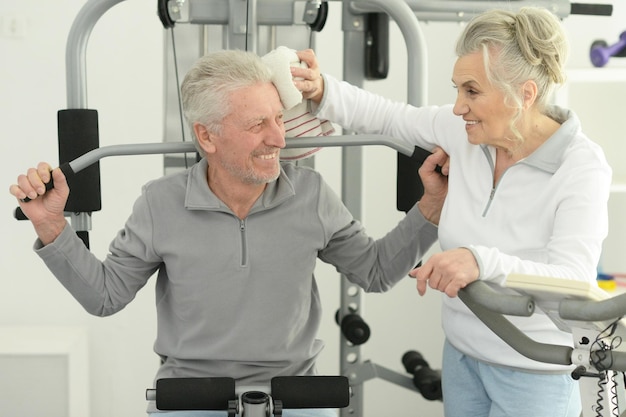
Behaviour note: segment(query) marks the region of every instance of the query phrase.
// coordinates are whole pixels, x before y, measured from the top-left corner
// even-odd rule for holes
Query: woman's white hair
[[[523,94],[521,87],[529,80],[533,80],[537,86],[536,104],[541,112],[547,114],[549,110],[549,103],[556,88],[565,82],[566,77],[564,67],[569,50],[566,35],[558,18],[546,9],[538,7],[523,7],[517,12],[502,10],[492,10],[481,14],[471,20],[458,40],[455,53],[460,57],[477,52],[482,52],[488,80],[505,95],[505,104],[517,109],[516,113],[511,122],[511,129],[519,141],[523,140],[515,125],[521,114],[523,102]]]

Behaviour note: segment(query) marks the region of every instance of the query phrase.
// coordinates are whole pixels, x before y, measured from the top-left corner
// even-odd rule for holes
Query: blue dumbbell
[[[621,57],[626,56],[626,30],[620,34],[619,41],[613,45],[609,45],[604,41],[593,41],[590,51],[590,57],[592,64],[596,67],[601,67],[607,64],[611,56],[619,56]]]

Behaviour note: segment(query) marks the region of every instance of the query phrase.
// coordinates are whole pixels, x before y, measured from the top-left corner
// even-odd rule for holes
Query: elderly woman
[[[442,250],[410,273],[417,278],[418,292],[423,295],[428,286],[444,293],[442,319],[446,337],[443,359],[443,396],[446,417],[489,416],[578,417],[581,409],[578,387],[566,366],[536,362],[519,354],[492,332],[456,297],[459,290],[475,280],[481,280],[504,287],[508,274],[521,273],[595,282],[597,266],[608,227],[607,203],[611,179],[611,170],[600,147],[582,133],[579,120],[573,112],[550,104],[551,93],[565,80],[564,67],[568,48],[565,35],[558,19],[545,9],[526,7],[517,12],[497,10],[485,12],[469,22],[457,43],[452,82],[458,93],[455,105],[418,107],[390,101],[320,73],[314,53],[309,50],[298,52],[310,69],[294,69],[291,74],[305,79],[294,84],[318,105],[317,115],[357,132],[386,134],[427,149],[442,148],[450,155],[448,193],[439,224],[439,237]],[[543,343],[572,345],[572,335],[561,331],[546,315],[536,314],[529,318],[509,317],[511,321],[528,336]]]

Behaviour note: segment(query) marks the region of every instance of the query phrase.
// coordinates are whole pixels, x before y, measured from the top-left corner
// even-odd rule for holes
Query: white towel
[[[284,118],[286,137],[290,138],[306,136],[327,136],[335,132],[333,125],[327,120],[321,120],[312,115],[309,109],[308,100],[304,100],[300,91],[294,86],[289,66],[297,66],[306,67],[306,63],[300,62],[295,50],[280,46],[262,57],[263,60],[273,72],[272,80],[278,91],[282,104],[285,109]],[[301,148],[281,149],[280,160],[297,160],[309,157],[321,149],[322,148]]]

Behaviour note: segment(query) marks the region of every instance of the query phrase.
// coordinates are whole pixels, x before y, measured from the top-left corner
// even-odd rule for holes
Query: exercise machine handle
[[[491,311],[503,314],[518,316],[529,317],[534,313],[535,307],[535,303],[532,297],[528,295],[518,294],[504,294],[496,291],[483,281],[476,281],[459,291],[459,296],[463,301],[470,300],[478,304]]]
[[[158,410],[228,410],[230,415],[238,414],[239,398],[244,409],[243,415],[256,416],[267,416],[272,408],[277,416],[282,414],[282,409],[323,408],[343,408],[349,405],[351,393],[348,378],[344,376],[288,376],[271,378],[270,394],[257,389],[253,390],[240,388],[242,394],[238,397],[234,379],[226,377],[188,378],[165,378],[157,380],[155,389],[146,389],[146,400],[155,402]]]
[[[567,299],[561,300],[559,304],[559,316],[567,320],[592,321],[612,321],[626,315],[626,294],[619,295],[598,301]]]
[[[570,14],[575,15],[584,15],[607,16],[611,16],[613,11],[613,4],[601,4],[579,3],[571,3],[570,10]]]

